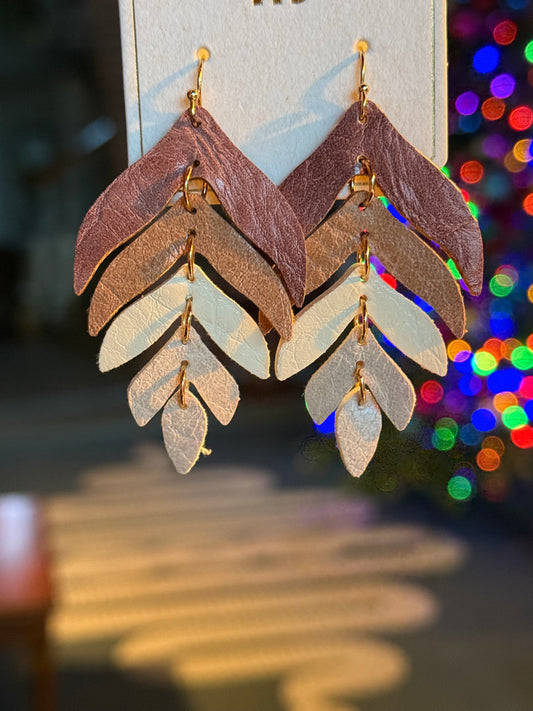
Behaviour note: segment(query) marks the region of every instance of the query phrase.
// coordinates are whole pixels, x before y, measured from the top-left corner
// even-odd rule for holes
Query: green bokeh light
[[[478,351],[473,355],[472,364],[473,370],[476,375],[487,376],[496,370],[498,364],[495,357],[490,353],[486,351]]]
[[[505,409],[502,414],[502,422],[508,429],[513,430],[518,429],[528,423],[528,418],[523,408],[517,405],[513,405]]]
[[[527,370],[533,367],[533,351],[526,346],[521,346],[514,348],[510,356],[513,366],[520,370]]]
[[[451,477],[448,483],[447,488],[449,495],[454,499],[458,501],[467,501],[472,495],[473,491],[473,487],[470,481],[466,477],[459,475]]]
[[[514,283],[511,277],[504,273],[499,273],[492,277],[489,283],[489,288],[492,294],[497,297],[506,297],[514,290]]]
[[[460,273],[452,259],[448,259],[447,261],[447,265],[449,270],[455,279],[460,279],[461,277]]]
[[[479,207],[474,203],[470,201],[467,204],[473,217],[477,219],[479,217],[480,211]]]
[[[533,40],[530,40],[526,46],[524,52],[525,57],[528,62],[533,63]]]
[[[450,170],[448,166],[446,165],[442,167],[441,170],[447,177],[450,177]]]
[[[440,451],[447,451],[451,449],[455,446],[455,442],[456,438],[454,434],[450,429],[444,428],[437,428],[432,434],[432,443],[435,448]]]
[[[453,418],[447,417],[443,417],[438,420],[435,425],[435,429],[446,429],[452,432],[453,436],[456,437],[459,431],[459,427]]]

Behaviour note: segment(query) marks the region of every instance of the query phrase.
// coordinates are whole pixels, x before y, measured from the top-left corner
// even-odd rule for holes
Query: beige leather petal
[[[292,331],[292,316],[291,301],[280,279],[271,266],[246,239],[199,196],[191,195],[190,200],[195,213],[187,213],[180,200],[132,242],[113,260],[100,279],[92,298],[89,311],[89,334],[96,335],[116,312],[150,287],[170,269],[183,254],[189,230],[195,230],[194,244],[196,251],[205,256],[218,273],[230,284],[264,311],[273,325],[283,338],[290,339]]]
[[[415,390],[410,380],[379,344],[371,332],[368,332],[365,345],[358,344],[358,330],[353,330],[326,362],[319,368],[309,381],[304,392],[306,404],[310,415],[317,424],[321,424],[331,413],[337,410],[346,394],[355,386],[354,374],[355,366],[358,361],[363,361],[362,375],[366,384],[381,407],[398,430],[404,430],[411,419],[416,400]]]
[[[122,365],[138,355],[158,340],[183,312],[187,295],[193,297],[192,313],[207,331],[215,343],[231,358],[244,368],[258,377],[265,379],[269,374],[269,354],[267,344],[256,323],[245,310],[213,284],[199,267],[195,267],[195,282],[187,281],[187,268],[185,264],[173,277],[157,289],[142,297],[121,312],[114,320],[106,333],[100,350],[99,365],[101,371],[106,371]]]
[[[187,409],[181,409],[175,396],[171,398],[163,410],[162,419],[162,430],[165,447],[178,473],[185,474],[192,468],[197,461],[204,445],[207,429],[207,418],[205,410],[195,396],[189,392],[186,397]]]
[[[388,271],[406,287],[433,307],[459,339],[465,332],[465,310],[460,288],[445,263],[432,248],[392,215],[380,200],[376,198],[363,211],[359,207],[365,197],[365,193],[356,193],[314,232],[306,239],[307,261],[306,293],[310,293],[322,285],[345,261],[352,254],[361,248],[360,233],[364,230],[369,231],[367,237],[371,253],[376,255]]]
[[[336,440],[344,465],[352,476],[358,477],[363,474],[375,451],[378,443],[382,424],[381,413],[369,390],[366,388],[366,402],[360,406],[359,402],[360,394],[358,390],[351,390],[343,400],[336,414],[335,425]]]
[[[361,295],[366,295],[369,316],[390,341],[406,355],[425,368],[443,376],[447,369],[446,348],[440,332],[432,321],[419,307],[386,284],[375,272],[371,272],[368,282],[361,282],[357,269],[350,269],[338,282],[302,310],[296,317],[293,329],[293,338],[289,341],[281,341],[278,347],[275,365],[277,377],[283,380],[295,374],[313,362],[333,344],[355,315]]]
[[[215,417],[224,425],[231,421],[239,401],[239,389],[236,381],[205,345],[195,330],[191,328],[189,341],[183,345],[181,338],[181,328],[177,331],[174,337],[154,356],[131,381],[128,390],[128,401],[136,423],[144,427],[163,406],[176,389],[178,376],[182,361],[188,361],[186,372],[187,378],[195,387]]]

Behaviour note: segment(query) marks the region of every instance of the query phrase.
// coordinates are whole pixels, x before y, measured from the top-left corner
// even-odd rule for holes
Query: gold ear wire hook
[[[201,125],[201,121],[198,120],[196,116],[197,108],[202,106],[202,88],[204,64],[210,57],[210,52],[206,47],[202,47],[197,51],[198,62],[198,66],[196,82],[196,87],[187,92],[187,96],[190,102],[190,106],[189,109],[193,126],[197,127]]]
[[[360,59],[359,64],[359,121],[363,123],[367,121],[366,107],[367,105],[367,95],[369,88],[366,82],[366,65],[365,54],[368,49],[368,43],[362,40],[357,45],[357,51],[358,49]]]

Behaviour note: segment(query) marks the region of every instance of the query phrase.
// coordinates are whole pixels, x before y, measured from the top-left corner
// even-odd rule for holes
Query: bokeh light
[[[492,294],[498,297],[505,297],[509,295],[512,291],[514,287],[513,280],[506,274],[495,274],[491,279],[489,283],[489,288]]]
[[[495,395],[493,399],[493,403],[494,407],[498,412],[502,413],[508,408],[512,406],[518,405],[518,400],[515,394],[509,391],[505,391]]]
[[[473,360],[473,370],[475,374],[485,376],[491,374],[497,367],[497,362],[495,357],[489,352],[483,350],[479,350],[474,353]]]
[[[477,465],[482,471],[491,472],[499,468],[501,462],[501,458],[497,451],[491,448],[483,448],[477,453],[476,460]]]
[[[444,395],[444,390],[442,385],[438,382],[434,380],[429,380],[424,383],[421,387],[420,392],[421,397],[423,401],[429,404],[435,404],[441,401]]]
[[[524,55],[527,61],[531,63],[533,63],[533,40],[530,40],[527,44],[524,51]]]
[[[516,84],[515,80],[510,74],[501,74],[493,79],[490,85],[490,89],[492,94],[495,98],[502,99],[508,98],[514,91]]]
[[[486,448],[496,451],[500,457],[504,454],[505,450],[505,445],[502,438],[492,435],[485,438],[481,445],[482,450]]]
[[[513,365],[515,367],[522,371],[527,370],[533,367],[533,352],[526,346],[517,346],[512,352],[510,357]]]
[[[515,40],[517,33],[517,26],[512,20],[503,20],[497,24],[493,31],[493,37],[495,42],[500,45],[509,45]]]
[[[517,131],[522,131],[527,130],[533,125],[533,111],[529,106],[523,105],[512,110],[509,116],[509,124],[511,128]]]
[[[482,164],[478,161],[472,160],[473,161],[468,161],[463,164],[460,169],[460,176],[463,181],[469,184],[474,184],[479,182],[482,178],[484,173],[484,169]]]
[[[533,448],[533,428],[529,424],[511,431],[511,440],[515,446],[521,449],[528,449]]]
[[[528,423],[528,418],[526,412],[522,407],[515,405],[516,406],[511,406],[502,412],[502,422],[508,429],[512,430],[520,428],[524,426]]]
[[[505,101],[495,97],[491,97],[484,101],[481,107],[481,112],[484,118],[489,121],[496,121],[503,117],[506,109]]]
[[[522,205],[524,210],[528,215],[533,216],[533,193],[529,193],[524,199]],[[528,297],[531,302],[533,300],[528,291]],[[533,292],[533,287],[531,289]]]
[[[467,359],[468,355],[471,351],[471,347],[468,342],[462,339],[455,339],[450,342],[447,347],[447,352],[448,356],[451,361],[457,361],[455,360],[463,361]]]
[[[468,116],[472,115],[477,111],[479,104],[479,96],[473,92],[469,91],[457,97],[455,105],[458,113],[464,116]]]
[[[447,487],[448,493],[455,501],[466,501],[471,498],[473,491],[473,486],[469,479],[461,475],[455,475],[450,478]]]
[[[489,410],[485,408],[479,408],[472,413],[472,425],[480,432],[487,432],[493,430],[497,423],[495,415]]]

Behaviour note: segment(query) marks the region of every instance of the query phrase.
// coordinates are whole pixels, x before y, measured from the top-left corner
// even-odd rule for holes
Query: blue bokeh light
[[[484,74],[492,72],[497,66],[499,62],[500,54],[498,50],[494,47],[489,45],[480,49],[474,54],[473,61],[474,69],[479,73]]]

